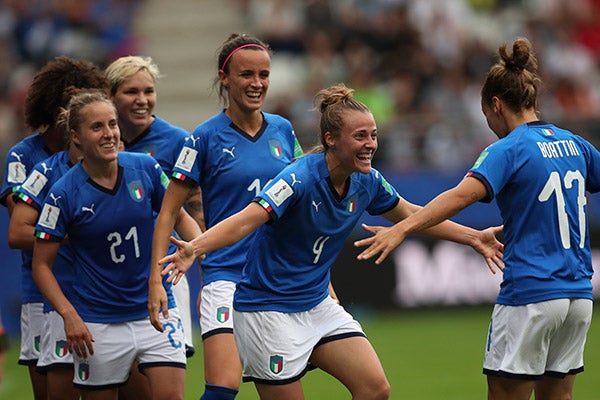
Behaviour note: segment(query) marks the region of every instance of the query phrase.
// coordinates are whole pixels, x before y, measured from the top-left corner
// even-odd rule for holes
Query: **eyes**
[[[358,140],[362,140],[366,139],[370,137],[373,141],[377,140],[377,136],[378,136],[377,132],[374,132],[370,134],[368,132],[362,131],[358,131],[360,132],[355,132],[352,137]]]
[[[91,124],[90,129],[94,131],[98,131],[102,130],[105,126],[105,123],[101,121],[96,121]],[[118,124],[116,119],[112,119],[106,125],[112,130],[117,128]]]

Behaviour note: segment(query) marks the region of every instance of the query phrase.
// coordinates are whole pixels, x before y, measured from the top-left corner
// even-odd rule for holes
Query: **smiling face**
[[[119,117],[119,124],[123,130],[123,136],[130,140],[134,138],[148,128],[153,121],[153,114],[156,103],[155,81],[147,70],[143,69],[134,74],[123,82],[117,89],[112,99],[117,109]]]
[[[116,116],[115,109],[109,101],[97,101],[84,106],[80,111],[80,123],[77,130],[71,129],[71,138],[74,144],[78,146],[82,153],[86,163],[109,163],[117,159],[120,134]]]
[[[344,124],[341,130],[337,135],[327,132],[325,138],[329,147],[327,151],[329,152],[337,159],[341,166],[348,175],[354,172],[358,172],[366,174],[370,173],[372,160],[375,153],[378,147],[377,136],[377,127],[372,113],[361,111],[345,111],[343,116]]]
[[[228,94],[229,106],[245,113],[251,113],[260,110],[265,100],[269,85],[270,65],[270,56],[266,51],[256,48],[248,48],[237,51],[228,62],[229,72],[227,73],[220,71],[219,75],[222,85],[227,88]]]

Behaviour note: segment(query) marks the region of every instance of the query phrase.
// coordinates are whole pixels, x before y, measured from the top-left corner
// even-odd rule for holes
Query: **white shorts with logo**
[[[163,324],[164,332],[157,331],[151,324],[148,318],[135,321],[120,323],[86,323],[95,341],[93,342],[94,354],[85,358],[81,358],[74,354],[74,383],[76,387],[86,390],[105,389],[123,385],[128,379],[133,361],[137,359],[140,371],[147,368],[161,366],[168,366],[180,368],[186,368],[185,343],[182,325],[177,309],[169,309],[169,317],[166,321],[160,313],[160,318]]]
[[[285,384],[298,380],[310,369],[309,360],[314,348],[325,343],[350,337],[365,335],[359,323],[334,300],[329,296],[310,311],[294,313],[287,313],[267,311],[259,312],[245,312],[237,311],[234,321],[235,335],[236,343],[238,347],[243,368],[243,382],[252,381],[264,384]]]
[[[183,324],[186,343],[186,345],[193,348],[193,334],[191,312],[190,301],[190,291],[187,276],[184,274],[181,279],[177,284],[172,286],[172,292]]]
[[[21,337],[20,354],[18,363],[22,365],[36,365],[40,354],[40,345],[45,319],[43,311],[43,303],[30,303],[22,304],[21,309],[21,316],[20,320],[21,332]]]
[[[40,355],[37,364],[38,370],[42,371],[46,371],[50,369],[58,368],[73,367],[73,358],[67,347],[66,335],[64,329],[64,322],[59,313],[55,311],[51,311],[44,314],[45,318],[45,322],[44,331],[41,338],[40,349]]]
[[[236,285],[234,282],[221,280],[212,282],[202,288],[201,294],[200,315],[200,323],[202,338],[203,340],[215,334],[226,333],[233,333],[233,317],[234,313],[233,306],[233,296]]]
[[[591,322],[593,303],[587,299],[558,299],[520,306],[495,305],[490,324],[484,360],[483,371],[486,375],[529,380],[541,379],[546,376],[562,378],[569,374],[576,374],[583,371],[583,356],[587,333]]]

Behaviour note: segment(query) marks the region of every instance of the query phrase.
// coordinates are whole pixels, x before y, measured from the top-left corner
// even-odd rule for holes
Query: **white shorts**
[[[235,338],[243,368],[243,382],[253,381],[264,384],[284,384],[298,380],[310,369],[309,360],[314,348],[324,343],[356,336],[365,336],[360,324],[334,300],[330,296],[308,312],[288,313],[267,311],[261,312],[237,312],[234,320]]]
[[[545,376],[561,378],[569,374],[576,374],[583,371],[583,356],[587,333],[591,322],[593,303],[587,299],[558,299],[520,306],[495,305],[489,327],[483,369],[485,375],[531,380],[541,379]]]
[[[161,312],[160,316],[165,332],[158,332],[151,324],[148,318],[130,322],[105,324],[101,323],[85,323],[96,341],[93,343],[94,355],[82,359],[73,353],[75,375],[73,381],[76,387],[86,390],[103,389],[121,386],[127,381],[133,361],[137,359],[141,372],[146,368],[161,366],[167,366],[181,368],[186,368],[185,345],[181,321],[177,309],[169,309],[169,320],[164,320]]]
[[[212,282],[202,288],[201,294],[200,317],[199,319],[200,323],[202,338],[203,340],[215,334],[226,333],[233,333],[233,296],[236,286],[235,282],[221,280]]]
[[[192,349],[193,353],[193,333],[190,302],[191,302],[189,285],[187,277],[185,273],[177,284],[172,286],[172,291],[183,325],[186,344],[187,347]]]
[[[22,304],[21,309],[21,317],[20,321],[21,327],[21,339],[20,354],[18,363],[22,365],[36,365],[40,354],[40,343],[43,330],[45,317],[43,311],[43,303],[30,303]]]
[[[40,346],[40,355],[37,364],[38,370],[42,371],[46,371],[50,369],[58,368],[73,367],[73,358],[67,347],[66,335],[64,329],[64,322],[59,313],[55,311],[51,311],[44,314],[45,318],[45,322],[44,331],[42,335]]]

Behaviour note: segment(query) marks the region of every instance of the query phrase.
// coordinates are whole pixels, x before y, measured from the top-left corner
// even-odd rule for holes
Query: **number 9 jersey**
[[[39,239],[60,241],[67,236],[74,252],[76,276],[74,284],[75,298],[71,300],[77,311],[85,322],[110,323],[137,320],[147,317],[148,281],[151,258],[151,249],[154,226],[154,213],[159,211],[168,180],[157,162],[150,156],[143,154],[120,152],[118,156],[118,177],[114,188],[108,189],[95,183],[79,163],[73,167],[54,184],[46,198],[36,226],[36,235]],[[169,287],[167,291],[170,308],[174,308],[175,304]]]
[[[593,273],[587,219],[586,190],[593,193],[600,190],[600,154],[587,140],[543,121],[536,121],[518,126],[510,134],[494,143],[484,150],[467,175],[478,179],[487,187],[488,196],[481,201],[488,202],[495,198],[503,218],[505,243],[503,280],[497,303],[507,305],[519,305],[561,298],[592,298],[591,278]]]

